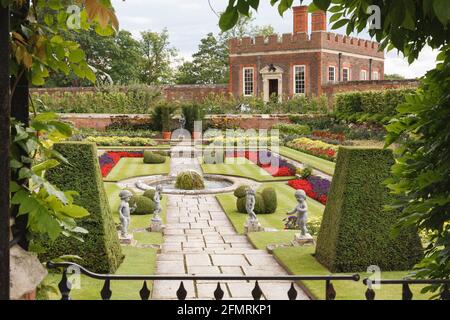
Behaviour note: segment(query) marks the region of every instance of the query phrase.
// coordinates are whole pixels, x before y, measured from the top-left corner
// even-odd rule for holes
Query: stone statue
[[[254,222],[252,221],[257,221],[257,219],[256,215],[254,211],[256,200],[255,196],[255,192],[253,189],[249,188],[248,188],[246,192],[246,209],[248,216],[248,220]]]
[[[135,211],[136,207],[136,205],[132,207],[130,207],[129,202],[133,196],[131,192],[127,190],[122,190],[119,194],[121,201],[119,208],[119,216],[121,224],[121,237],[124,238],[129,238],[128,232],[128,228],[130,223],[131,217],[131,213]]]
[[[154,202],[155,202],[154,219],[160,219],[159,214],[162,210],[161,205],[161,201],[162,185],[157,185],[155,189]]]
[[[180,129],[185,129],[186,120],[183,114],[181,114],[181,116],[179,120],[180,125]]]
[[[308,207],[306,201],[306,194],[304,190],[297,190],[295,193],[296,200],[298,201],[298,205],[291,211],[287,213],[288,215],[296,213],[297,217],[297,225],[298,227],[301,231],[301,236],[305,236],[309,235],[307,228],[308,211]]]

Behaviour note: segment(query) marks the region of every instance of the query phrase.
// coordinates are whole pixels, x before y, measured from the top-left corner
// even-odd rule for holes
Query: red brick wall
[[[200,101],[210,94],[222,94],[224,95],[228,93],[228,85],[224,84],[225,85],[178,85],[162,86],[161,89],[166,100],[171,101],[177,100],[182,101]],[[63,87],[59,88],[35,88],[31,89],[31,93],[36,93],[61,94],[66,92],[73,93],[88,92],[92,92],[98,90],[94,87]],[[126,87],[120,88],[125,91]]]

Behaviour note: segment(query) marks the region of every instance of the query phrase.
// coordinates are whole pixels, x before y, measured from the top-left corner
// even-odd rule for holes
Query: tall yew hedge
[[[378,265],[382,271],[401,270],[409,270],[422,258],[422,249],[420,239],[416,231],[411,229],[402,231],[396,238],[391,235],[392,229],[399,217],[399,213],[385,211],[384,206],[389,203],[391,196],[383,183],[390,175],[390,168],[394,162],[392,151],[387,149],[372,149],[345,147],[340,147],[338,155],[337,164],[317,241],[316,258],[332,272],[358,272],[365,271],[369,265]]]
[[[61,236],[53,242],[44,244],[47,250],[41,258],[45,260],[53,259],[63,255],[76,255],[82,258],[80,264],[93,272],[107,273],[114,272],[119,266],[123,259],[116,229],[109,206],[100,171],[95,143],[71,142],[55,144],[54,149],[66,157],[69,163],[60,165],[50,170],[46,174],[47,179],[62,190],[73,190],[78,192],[79,196],[75,198],[74,203],[83,207],[89,211],[90,215],[77,221],[78,225],[88,230],[88,234],[83,235],[84,242],[75,239]]]

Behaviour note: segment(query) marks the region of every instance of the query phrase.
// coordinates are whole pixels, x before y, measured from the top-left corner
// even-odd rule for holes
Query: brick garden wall
[[[126,115],[108,114],[60,114],[61,120],[69,122],[78,128],[90,128],[102,131],[103,130],[118,119],[126,117],[127,121],[133,124],[138,124],[149,121],[151,116],[142,114],[130,114]],[[226,118],[235,125],[245,130],[248,129],[269,129],[274,125],[280,123],[290,123],[289,115],[207,115],[204,121],[221,123],[225,117]],[[172,128],[178,128],[178,119],[173,119]]]

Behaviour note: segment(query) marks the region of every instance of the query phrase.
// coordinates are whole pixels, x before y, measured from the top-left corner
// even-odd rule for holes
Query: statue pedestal
[[[159,217],[155,217],[151,219],[151,224],[149,228],[147,230],[151,232],[160,232],[162,233],[164,229],[164,226],[161,218]]]
[[[244,225],[244,229],[245,233],[253,232],[257,232],[262,231],[264,230],[258,220],[247,220],[247,221]]]
[[[119,240],[121,244],[128,245],[132,245],[132,246],[136,244],[136,239],[135,241],[132,234],[128,234],[128,235],[124,237],[119,233]]]
[[[305,235],[301,235],[301,233],[296,233],[294,239],[294,245],[302,246],[309,245],[314,245],[315,243],[315,242],[312,236],[308,233]]]

